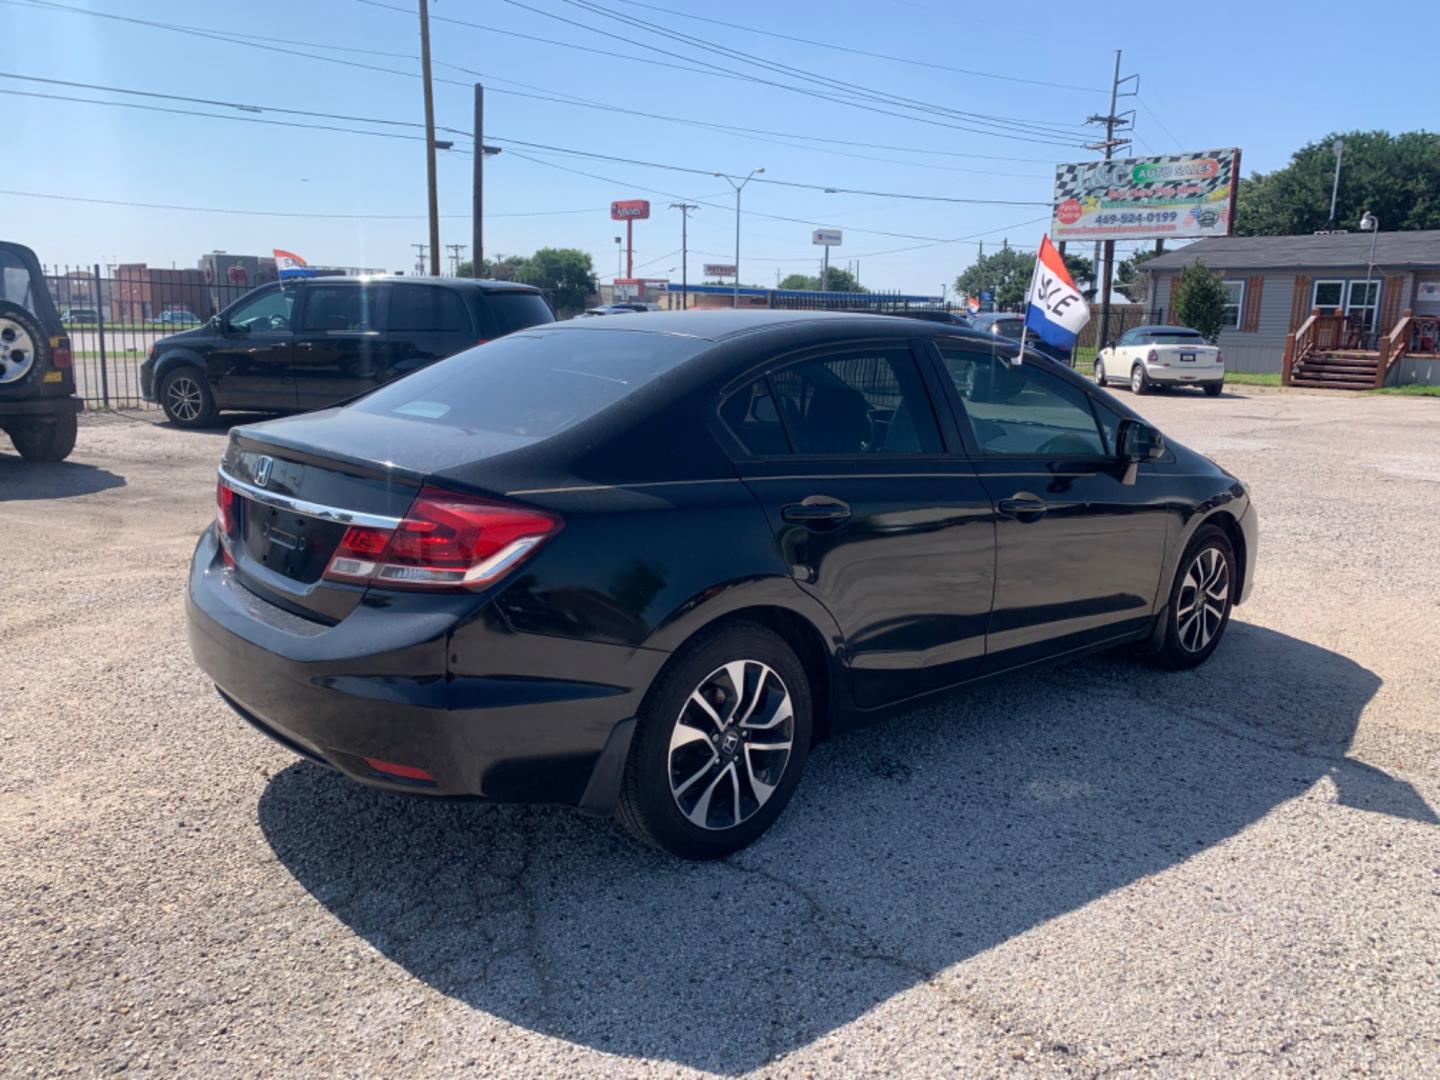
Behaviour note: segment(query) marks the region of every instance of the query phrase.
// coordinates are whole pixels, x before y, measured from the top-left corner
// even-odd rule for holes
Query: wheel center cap
[[[734,754],[740,742],[740,734],[733,728],[726,731],[722,737],[720,745],[721,752],[728,756]]]

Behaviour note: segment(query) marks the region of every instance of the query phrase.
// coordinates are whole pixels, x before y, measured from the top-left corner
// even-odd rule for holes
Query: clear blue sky
[[[1423,51],[1393,45],[1433,21],[1433,3],[1219,3],[1137,9],[1133,3],[964,5],[937,0],[730,0],[654,0],[656,7],[618,5],[616,13],[807,72],[782,75],[619,23],[561,0],[431,0],[435,69],[437,124],[470,130],[472,81],[487,83],[487,135],[699,169],[700,175],[538,151],[509,144],[487,167],[486,253],[526,253],[548,245],[584,248],[607,280],[617,267],[610,200],[649,197],[654,217],[636,226],[636,274],[679,277],[680,216],[665,206],[679,197],[707,204],[690,219],[691,280],[703,261],[730,261],[734,243],[733,195],[726,181],[703,173],[766,167],[765,178],[875,191],[1043,203],[1050,198],[1053,162],[1094,157],[1075,147],[1095,135],[1071,126],[1104,109],[1115,47],[1124,50],[1122,73],[1141,75],[1135,130],[1136,153],[1241,146],[1245,171],[1281,167],[1295,148],[1334,129],[1433,127],[1437,104]],[[110,206],[0,194],[0,235],[32,245],[47,264],[131,261],[192,266],[209,249],[261,254],[284,247],[316,263],[408,269],[426,232],[423,143],[2,94],[7,168],[0,189],[85,198],[249,211],[233,214]],[[44,0],[0,0],[6,72],[194,97],[412,122],[422,119],[415,0],[302,0],[248,0],[245,4],[178,0],[56,0],[70,7],[216,32],[208,38],[59,10]],[[816,272],[810,225],[757,215],[798,218],[846,230],[837,265],[858,258],[864,284],[933,294],[975,258],[976,243],[929,243],[963,236],[1033,248],[1049,215],[1042,206],[964,205],[751,184],[744,193],[741,276],[763,284],[792,271]],[[949,127],[985,126],[948,111],[901,118],[767,85],[676,68],[709,64],[852,100],[857,86],[891,98],[872,107],[915,115],[893,98],[1005,119],[1000,128],[1038,143]],[[441,242],[470,242],[470,157],[440,154]],[[519,95],[580,98],[624,109],[781,134],[732,132]],[[145,98],[0,78],[0,89],[119,101]],[[696,20],[688,15],[905,58],[898,63]],[[638,57],[627,61],[494,32],[500,29]],[[229,108],[152,100],[151,104],[244,117]],[[905,149],[800,142],[794,134]],[[1094,88],[1065,90],[1013,78]],[[242,44],[264,38],[281,53]]]

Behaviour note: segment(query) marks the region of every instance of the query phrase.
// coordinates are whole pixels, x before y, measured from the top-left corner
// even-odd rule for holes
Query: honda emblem
[[[257,458],[253,471],[253,477],[256,485],[263,488],[268,484],[273,465],[272,457],[263,455]]]

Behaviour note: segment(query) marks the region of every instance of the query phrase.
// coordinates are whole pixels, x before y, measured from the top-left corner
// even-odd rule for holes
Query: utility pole
[[[472,181],[472,277],[479,280],[483,275],[483,179],[485,152],[483,133],[484,125],[484,88],[478,81],[474,86],[474,112],[473,129],[474,151]]]
[[[1131,139],[1115,137],[1117,128],[1133,126],[1134,114],[1133,109],[1117,116],[1116,111],[1121,85],[1134,80],[1135,89],[1125,92],[1124,96],[1135,96],[1138,92],[1138,75],[1121,77],[1121,50],[1116,49],[1109,108],[1105,116],[1088,116],[1086,123],[1105,124],[1106,136],[1104,141],[1088,145],[1089,149],[1102,150],[1106,161],[1112,160],[1115,148],[1130,145]],[[1101,294],[1101,314],[1097,346],[1104,349],[1108,335],[1115,241],[1109,240],[1103,243],[1104,257],[1103,272],[1101,268],[1101,243],[1096,243],[1094,253],[1096,272],[1103,275],[1100,280]]]
[[[738,309],[739,303],[739,287],[741,212],[741,193],[746,185],[756,176],[765,172],[764,167],[758,167],[750,172],[738,185],[733,178],[728,175],[720,173],[713,174],[718,178],[724,178],[734,188],[736,197],[735,266],[735,273],[732,306]]]
[[[416,249],[417,254],[416,263],[416,272],[417,276],[424,276],[426,271],[426,260],[427,253],[430,249],[428,245],[420,243],[413,243],[409,246]]]
[[[682,202],[669,204],[669,209],[678,209],[682,215],[682,309],[688,309],[688,213],[694,210],[698,210],[698,205]]]
[[[426,132],[426,152],[428,199],[430,276],[440,276],[440,251],[435,130],[428,13],[428,0],[419,0],[419,8],[424,109]],[[477,146],[477,155],[484,154],[482,150]]]
[[[450,266],[451,276],[458,276],[458,266],[462,256],[468,245],[456,243],[457,244],[446,244],[445,247],[450,253]]]
[[[1341,166],[1345,144],[1343,139],[1336,139],[1332,145],[1332,149],[1335,159],[1335,169],[1327,228],[1333,230],[1335,226],[1338,192],[1341,170]]]

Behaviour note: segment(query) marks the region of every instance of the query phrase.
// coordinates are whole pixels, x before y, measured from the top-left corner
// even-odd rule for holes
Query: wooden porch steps
[[[1346,349],[1312,353],[1296,365],[1291,377],[1291,385],[1329,389],[1366,390],[1375,388],[1380,359],[1378,352]]]

